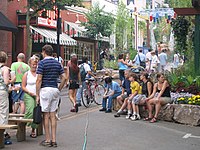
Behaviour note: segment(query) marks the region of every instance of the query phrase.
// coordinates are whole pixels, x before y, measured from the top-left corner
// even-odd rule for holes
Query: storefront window
[[[83,56],[86,56],[87,57],[89,61],[93,62],[94,60],[94,43],[93,43],[78,41],[77,46],[65,46],[64,49],[64,64],[65,66],[70,58],[70,56],[72,53],[76,53],[79,61],[81,61]]]

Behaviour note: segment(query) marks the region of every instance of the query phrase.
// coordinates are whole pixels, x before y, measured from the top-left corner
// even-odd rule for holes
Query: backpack
[[[80,67],[80,71],[81,81],[85,81],[85,80],[87,73],[85,70],[84,66],[84,62]]]

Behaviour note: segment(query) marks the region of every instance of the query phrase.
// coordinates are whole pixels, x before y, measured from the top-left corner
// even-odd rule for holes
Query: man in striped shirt
[[[51,45],[44,45],[42,49],[42,54],[44,58],[44,59],[39,62],[38,65],[37,71],[36,92],[36,99],[38,104],[39,102],[42,108],[43,116],[43,120],[45,132],[45,140],[40,143],[44,146],[57,147],[56,138],[56,130],[57,124],[56,115],[56,111],[58,107],[59,97],[60,92],[64,85],[66,80],[65,75],[63,68],[59,62],[52,57],[53,51],[53,49]],[[60,76],[61,78],[61,82],[58,88],[57,80]],[[51,132],[48,130],[51,129]]]

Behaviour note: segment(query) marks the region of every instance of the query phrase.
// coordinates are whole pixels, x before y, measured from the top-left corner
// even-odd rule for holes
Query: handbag
[[[37,104],[33,111],[33,123],[38,124],[40,124],[42,121],[42,115],[41,106],[38,104]]]
[[[146,62],[144,61],[145,62],[141,61],[139,54],[138,55],[140,63],[140,67],[141,66],[144,68],[146,68]]]

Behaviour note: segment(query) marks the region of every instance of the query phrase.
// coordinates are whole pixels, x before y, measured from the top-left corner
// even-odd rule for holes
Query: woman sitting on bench
[[[162,106],[168,103],[171,103],[170,90],[170,86],[167,80],[165,79],[164,74],[158,72],[157,77],[158,82],[154,84],[153,93],[146,99],[147,107],[149,112],[149,116],[143,120],[147,121],[151,121],[149,122],[152,123],[157,122],[157,118],[160,110]],[[155,112],[154,117],[152,113],[153,109],[152,105],[155,105]]]

